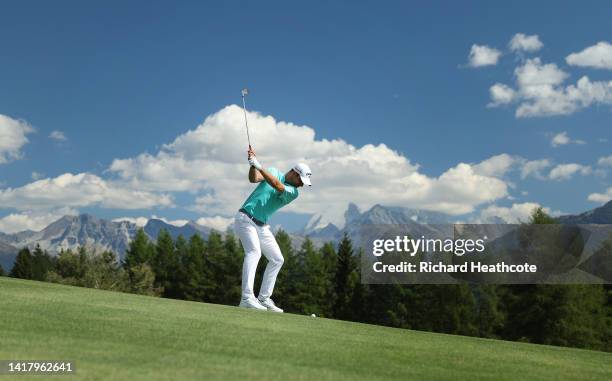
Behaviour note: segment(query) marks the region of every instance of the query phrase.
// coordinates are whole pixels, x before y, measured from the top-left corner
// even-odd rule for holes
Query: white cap
[[[308,165],[303,163],[298,163],[292,168],[300,177],[303,184],[305,185],[312,186],[310,178],[311,176],[311,171]]]

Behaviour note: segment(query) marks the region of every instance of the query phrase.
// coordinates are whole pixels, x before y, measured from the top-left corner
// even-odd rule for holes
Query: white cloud
[[[544,178],[542,171],[552,165],[551,160],[547,159],[538,160],[526,161],[523,165],[521,169],[521,179],[524,179],[530,176],[540,179]]]
[[[508,104],[515,100],[516,96],[516,91],[504,84],[498,83],[492,85],[490,89],[490,94],[492,102],[487,105],[489,107],[494,107],[505,104]]]
[[[53,222],[66,215],[78,215],[78,211],[71,208],[61,208],[48,211],[28,211],[20,213],[12,213],[0,219],[0,232],[8,233],[9,234],[28,230],[39,231],[43,229]]]
[[[599,166],[605,166],[612,167],[612,155],[608,156],[599,158],[598,163]]]
[[[514,70],[517,86],[516,90],[500,84],[495,90],[490,89],[492,101],[487,106],[494,107],[512,101],[519,102],[515,114],[518,118],[559,115],[569,115],[581,109],[596,104],[612,105],[612,81],[592,81],[586,76],[581,77],[576,84],[562,85],[569,75],[553,63],[543,64],[539,58],[528,59],[520,66]]]
[[[121,217],[111,220],[114,222],[121,222],[126,221],[134,224],[139,227],[144,227],[147,223],[149,219],[145,217]]]
[[[579,174],[584,176],[592,173],[592,170],[590,166],[586,166],[574,163],[570,163],[568,164],[560,164],[554,167],[550,172],[548,177],[552,180],[557,180],[559,181],[564,180],[568,180],[572,178],[574,174]]]
[[[584,144],[586,143],[582,140],[576,140],[570,139],[570,137],[566,134],[568,133],[564,131],[553,136],[551,140],[551,146],[553,147],[557,147],[562,145],[573,144]]]
[[[536,208],[540,207],[539,203],[526,202],[524,203],[515,203],[510,207],[502,207],[494,205],[489,206],[480,212],[479,222],[487,222],[493,217],[500,217],[508,223],[516,223],[528,221],[531,214]],[[550,208],[542,208],[546,213],[551,214]]]
[[[501,177],[507,173],[514,165],[521,161],[521,158],[515,157],[505,153],[499,155],[493,156],[473,166],[474,172],[480,175],[497,177]]]
[[[313,128],[280,121],[249,111],[249,124],[253,144],[263,165],[276,167],[285,172],[297,161],[306,161],[313,170],[313,188],[300,189],[300,199],[283,209],[300,213],[333,213],[340,222],[348,202],[352,201],[364,209],[384,199],[387,204],[441,211],[456,215],[472,212],[476,206],[507,196],[507,184],[498,178],[481,174],[470,164],[460,163],[437,177],[429,177],[419,172],[417,166],[404,156],[382,144],[356,147],[342,140],[316,139]],[[113,161],[109,169],[131,188],[152,191],[182,191],[197,192],[196,201],[192,208],[208,216],[231,217],[255,186],[247,181],[246,144],[244,128],[244,116],[240,107],[231,105],[206,118],[200,126],[179,136],[171,143],[163,146],[157,154],[142,154],[137,157]]]
[[[591,201],[596,202],[605,203],[611,200],[612,200],[612,187],[610,187],[604,192],[606,193],[593,193],[588,196],[588,200]]]
[[[181,227],[187,224],[189,221],[184,219],[172,220],[168,220],[167,218],[158,216],[154,214],[149,218],[145,217],[121,217],[113,219],[114,222],[118,222],[125,221],[135,224],[139,227],[143,227],[152,219],[156,220],[160,220],[167,224],[172,225],[177,227]]]
[[[64,132],[57,130],[55,130],[50,133],[49,138],[58,141],[67,141],[67,137],[65,136]]]
[[[553,137],[551,141],[551,146],[556,147],[561,145],[565,145],[570,143],[570,138],[568,137],[566,132],[561,132]]]
[[[517,117],[521,117],[562,114],[567,114],[574,111],[574,105],[555,88],[568,78],[568,74],[561,70],[554,64],[542,64],[539,58],[529,59],[523,64],[515,69],[515,75],[518,86],[519,97],[522,101],[516,112]]]
[[[195,221],[199,225],[207,227],[223,232],[233,223],[233,218],[226,218],[219,216],[213,217],[202,217]]]
[[[602,41],[594,45],[586,48],[582,51],[577,53],[573,53],[567,56],[566,59],[567,64],[575,66],[588,67],[603,69],[612,69],[612,44]]]
[[[474,166],[475,170],[480,174],[501,178],[505,176],[508,172],[516,170],[520,173],[521,181],[529,177],[533,177],[542,180],[546,178],[542,173],[543,170],[551,166],[552,162],[548,159],[530,160],[516,155],[512,156],[507,154],[502,154],[491,157]],[[511,188],[515,188],[517,185],[509,181],[508,184]],[[506,198],[511,199],[511,197]]]
[[[35,131],[26,121],[12,119],[5,115],[0,114],[0,164],[4,164],[14,160],[20,159],[23,155],[21,150],[24,145],[28,143],[27,135]]]
[[[182,219],[176,220],[169,220],[163,217],[155,216],[157,215],[153,215],[152,214],[151,219],[155,219],[160,220],[166,223],[167,224],[172,225],[177,227],[181,227],[185,225],[190,221]]]
[[[36,171],[33,171],[31,174],[32,181],[33,180],[38,180],[44,177],[44,174],[41,173]]]
[[[102,207],[122,209],[139,209],[157,206],[172,206],[172,198],[168,195],[130,189],[118,183],[106,181],[95,175],[87,173],[73,174],[67,173],[57,177],[38,180],[18,188],[8,188],[0,191],[0,203],[3,207],[14,208],[19,210],[50,209],[61,207],[80,207],[97,205]]]
[[[168,224],[180,227],[185,225],[190,221],[181,219],[177,220],[169,220],[166,218],[153,215],[149,218],[145,217],[122,217],[113,219],[113,221],[118,222],[125,221],[133,223],[139,227],[144,227],[150,219],[155,219],[163,221]],[[233,222],[233,218],[229,218],[218,216],[212,217],[202,217],[197,219],[195,223],[201,226],[215,229],[219,231],[225,231]]]
[[[520,88],[526,93],[530,95],[539,95],[543,92],[547,92],[548,86],[555,86],[561,84],[569,75],[557,67],[555,63],[543,64],[539,58],[527,59],[524,64],[515,69],[515,75]]]
[[[539,39],[538,35],[531,35],[529,36],[522,33],[518,33],[514,35],[509,44],[510,49],[513,51],[518,51],[533,52],[538,50],[543,47],[543,43]]]
[[[487,66],[492,65],[496,65],[502,53],[497,49],[484,45],[479,45],[473,44],[470,51],[468,59],[468,66],[476,68],[477,67]]]

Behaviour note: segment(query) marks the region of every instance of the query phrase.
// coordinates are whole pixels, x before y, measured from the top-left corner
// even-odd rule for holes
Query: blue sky
[[[513,204],[537,203],[556,211],[575,213],[599,206],[610,185],[610,167],[597,161],[610,155],[612,104],[607,97],[570,112],[517,118],[521,99],[491,108],[490,86],[500,82],[519,92],[515,70],[539,56],[540,67],[551,63],[568,76],[556,88],[574,85],[583,76],[606,85],[612,78],[612,69],[567,64],[566,57],[602,42],[612,42],[612,9],[604,2],[514,2],[505,4],[485,2],[431,2],[427,5],[405,2],[207,2],[78,2],[60,1],[51,3],[22,1],[3,4],[0,40],[4,52],[0,61],[0,115],[27,122],[35,131],[27,134],[27,143],[20,145],[18,154],[0,166],[0,189],[24,187],[37,179],[54,178],[65,173],[88,173],[109,181],[131,180],[108,169],[115,159],[134,158],[146,152],[155,155],[163,144],[168,144],[226,106],[239,103],[240,88],[249,86],[248,108],[275,119],[313,128],[317,139],[342,139],[354,147],[382,143],[418,166],[418,173],[434,179],[461,163],[475,164],[503,153],[524,161],[549,160],[550,164],[540,175],[520,179],[518,163],[514,170],[498,176],[508,185],[507,195],[472,204],[474,216],[488,206],[511,208]],[[152,189],[173,196],[173,206],[126,209],[86,201],[72,209],[108,218],[158,215],[171,219],[192,219],[226,213],[210,213],[190,207],[199,192]],[[501,54],[495,64],[470,68],[468,56],[474,44],[498,50]],[[537,37],[544,46],[534,51],[511,52],[508,43],[518,33]],[[34,208],[14,200],[0,206],[0,217],[15,214],[33,215]],[[298,227],[309,217],[304,209],[278,216],[276,222]],[[565,180],[550,179],[550,171],[562,163],[583,165]],[[550,144],[554,136],[564,132],[571,142],[554,147]],[[61,200],[43,206],[50,211],[63,207]],[[66,140],[50,139],[51,131],[61,131]],[[385,204],[389,198],[382,193],[377,203]]]

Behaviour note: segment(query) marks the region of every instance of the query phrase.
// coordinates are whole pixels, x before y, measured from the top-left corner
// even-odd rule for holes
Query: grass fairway
[[[612,354],[600,352],[419,332],[303,316],[252,311],[232,307],[148,297],[0,277],[0,359],[72,360],[76,362],[77,375],[68,379],[99,380],[322,380],[517,380],[612,380]],[[40,376],[18,376],[18,380],[41,380]],[[10,377],[0,375],[0,381]]]

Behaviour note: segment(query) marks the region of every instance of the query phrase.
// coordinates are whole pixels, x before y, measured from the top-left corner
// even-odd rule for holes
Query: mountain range
[[[18,250],[26,246],[32,248],[39,245],[53,255],[63,249],[75,249],[82,246],[99,251],[106,250],[115,251],[121,259],[138,229],[136,224],[126,221],[110,221],[86,214],[76,216],[65,216],[37,232],[30,230],[12,234],[0,233],[0,264],[7,271],[11,268]],[[370,225],[403,225],[412,236],[429,236],[438,234],[436,225],[446,225],[456,223],[455,218],[447,214],[407,208],[376,205],[362,213],[355,204],[350,203],[344,214],[344,224],[340,227],[330,223],[320,223],[325,220],[324,216],[313,216],[305,228],[290,235],[295,246],[299,247],[307,236],[317,245],[330,241],[337,243],[346,232],[358,247],[364,233],[363,227]],[[182,226],[176,226],[157,219],[150,219],[143,228],[149,238],[155,240],[162,229],[166,229],[175,240],[180,234],[187,238],[200,233],[205,239],[213,229],[198,224],[192,221]],[[557,218],[560,223],[569,224],[612,224],[612,200],[604,205],[581,214],[562,216]],[[493,223],[506,223],[503,219],[496,217],[486,222]]]
[[[33,248],[37,245],[51,254],[57,253],[64,249],[76,249],[82,246],[98,251],[110,250],[118,254],[121,259],[131,240],[135,235],[139,227],[134,223],[126,221],[110,221],[86,214],[76,216],[72,215],[63,216],[40,231],[36,232],[30,230],[12,234],[0,233],[0,264],[6,270],[11,268],[19,248],[26,247]],[[175,240],[180,234],[188,238],[197,233],[206,238],[212,229],[191,222],[179,227],[157,219],[150,219],[143,228],[150,239],[156,239],[161,229],[166,229]]]
[[[558,217],[557,219],[560,223],[567,224],[612,224],[612,201],[608,201],[605,205],[594,209],[577,215],[567,215]]]
[[[377,225],[401,225],[414,236],[424,235],[429,236],[437,236],[439,232],[435,225],[449,225],[455,222],[453,217],[443,213],[398,207],[388,207],[378,204],[361,213],[355,204],[350,202],[344,214],[344,222],[341,229],[332,223],[328,223],[323,226],[320,221],[325,220],[325,216],[313,216],[307,225],[299,234],[302,238],[307,236],[316,244],[321,244],[329,241],[338,242],[346,232],[356,247],[362,242],[368,226]]]

